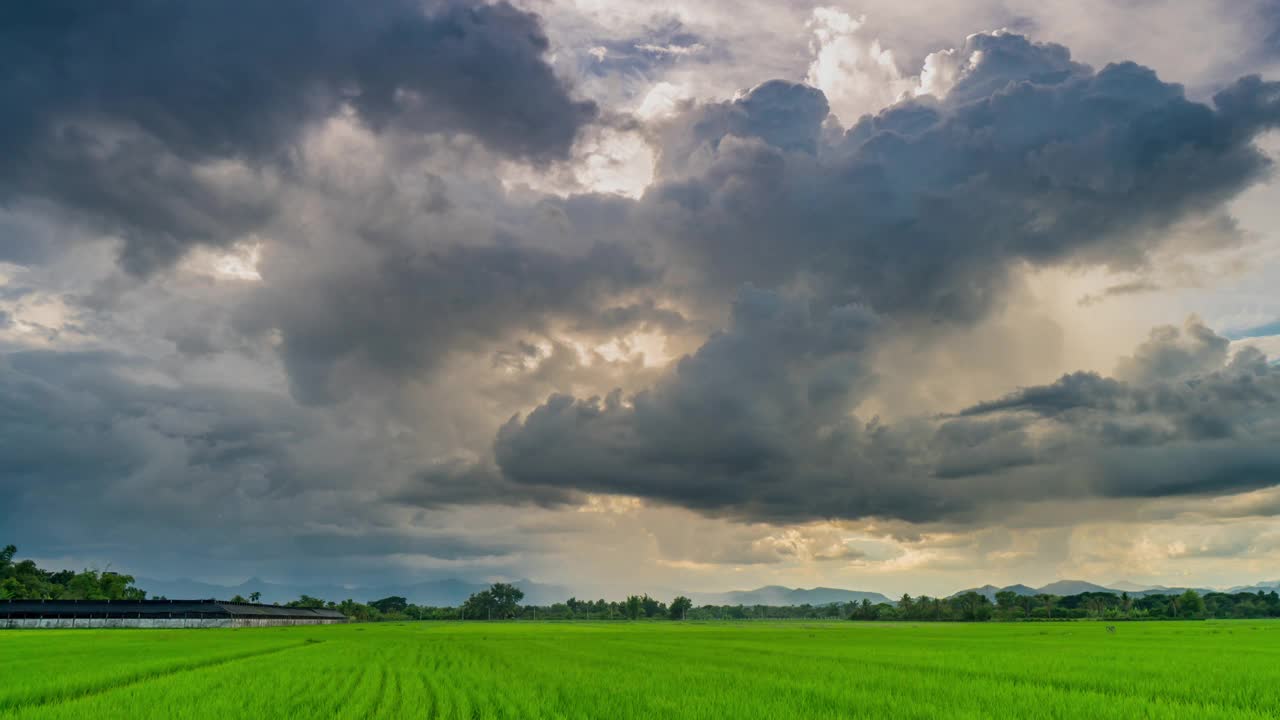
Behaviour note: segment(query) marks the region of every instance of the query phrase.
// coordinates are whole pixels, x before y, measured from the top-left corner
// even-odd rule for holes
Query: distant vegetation
[[[873,621],[1018,621],[1096,619],[1108,620],[1269,618],[1280,617],[1280,596],[1277,592],[1209,593],[1202,595],[1194,590],[1165,595],[1092,592],[1065,595],[1017,593],[1009,590],[994,593],[994,602],[979,592],[969,591],[947,598],[903,595],[896,603],[874,602],[785,605],[696,605],[682,595],[667,604],[646,594],[629,596],[621,601],[570,599],[549,605],[520,605],[525,593],[512,584],[496,583],[486,590],[471,595],[461,606],[442,607],[417,605],[398,595],[363,604],[350,599],[339,602],[303,595],[285,606],[337,609],[356,621],[453,620],[662,620],[843,619]],[[145,591],[134,586],[134,577],[107,571],[46,571],[29,560],[14,562],[16,548],[10,544],[0,552],[0,598],[126,600],[145,599]],[[230,602],[259,602],[256,591],[246,598],[236,595]]]
[[[1087,592],[1064,596],[1048,594],[1023,595],[1010,591],[996,592],[994,603],[982,594],[970,591],[945,599],[905,595],[894,605],[862,602],[850,616],[853,620],[962,621],[999,621],[1098,619],[1116,620],[1238,618],[1280,617],[1280,595],[1276,591],[1251,593],[1208,593],[1204,595],[1189,589],[1177,594],[1152,594],[1136,597],[1127,593]]]
[[[145,598],[145,592],[135,587],[133,576],[107,571],[85,570],[78,572],[68,570],[54,571],[43,570],[30,560],[14,561],[17,548],[11,544],[0,550],[0,600],[13,598],[32,599],[97,600],[136,600]]]
[[[943,599],[905,595],[895,604],[863,602],[838,604],[781,606],[707,605],[694,607],[687,597],[678,597],[669,605],[646,595],[634,595],[621,602],[570,598],[567,602],[543,606],[516,604],[523,594],[511,585],[499,584],[492,589],[472,596],[462,607],[428,607],[411,604],[401,597],[386,598],[366,605],[349,601],[332,605],[358,620],[663,620],[836,619],[921,622],[1074,620],[1078,619],[1139,620],[1258,618],[1280,617],[1280,596],[1276,592],[1200,594],[1190,589],[1179,594],[1135,596],[1096,592],[1064,596],[998,593],[995,603],[974,591]]]

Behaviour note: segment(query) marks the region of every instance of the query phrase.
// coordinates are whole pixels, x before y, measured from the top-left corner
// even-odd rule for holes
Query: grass
[[[1099,623],[958,624],[787,623],[416,623],[224,630],[0,631],[0,718],[462,718],[984,718],[1280,718],[1280,622],[1250,621],[1121,624],[1114,635]]]

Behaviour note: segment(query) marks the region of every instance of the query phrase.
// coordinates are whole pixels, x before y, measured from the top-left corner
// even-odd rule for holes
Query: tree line
[[[1086,592],[1074,595],[1019,595],[1008,590],[996,593],[994,602],[978,592],[969,592],[946,598],[904,595],[895,603],[850,602],[819,605],[772,606],[764,605],[695,605],[683,595],[666,604],[648,595],[631,595],[622,601],[572,599],[548,605],[520,605],[525,594],[514,586],[499,582],[486,590],[472,595],[459,607],[418,606],[401,597],[390,597],[364,604],[349,600],[335,604],[304,597],[320,606],[338,609],[354,619],[365,621],[444,620],[661,620],[842,619],[862,621],[964,622],[1104,619],[1131,620],[1280,618],[1280,594],[1274,592],[1201,594],[1191,589],[1178,594],[1132,596],[1127,593]]]
[[[1280,594],[1274,592],[1201,594],[1189,589],[1179,594],[1132,596],[1126,593],[1089,592],[1065,596],[1044,594],[1020,595],[1011,591],[996,592],[994,602],[976,591],[945,598],[903,595],[896,603],[849,602],[820,605],[773,606],[765,605],[694,605],[690,599],[680,595],[667,604],[646,594],[628,596],[622,601],[570,599],[548,605],[521,605],[525,593],[509,583],[495,583],[485,590],[473,594],[459,606],[430,606],[413,604],[403,597],[393,596],[365,603],[348,599],[338,603],[305,595],[284,605],[290,607],[336,609],[355,621],[458,620],[663,620],[840,619],[871,621],[1010,621],[1102,619],[1106,620],[1280,618]],[[0,599],[141,600],[147,596],[130,575],[106,571],[47,571],[30,560],[15,561],[16,547],[9,545],[0,550]],[[262,596],[255,591],[246,598],[236,594],[230,601],[258,603]]]
[[[1129,593],[1088,592],[1064,596],[1048,594],[1022,595],[1009,591],[996,592],[994,602],[978,592],[968,592],[947,598],[915,597],[905,594],[895,604],[862,602],[849,617],[854,620],[894,621],[1005,621],[1094,619],[1125,620],[1266,618],[1280,617],[1280,596],[1277,592],[1231,593],[1211,592],[1203,595],[1189,589],[1177,594],[1150,594],[1132,597]]]
[[[51,571],[40,569],[33,560],[14,561],[17,549],[14,545],[6,545],[0,552],[0,599],[93,600],[140,600],[146,597],[146,592],[134,586],[135,578],[127,574],[86,569],[80,572],[67,570]]]

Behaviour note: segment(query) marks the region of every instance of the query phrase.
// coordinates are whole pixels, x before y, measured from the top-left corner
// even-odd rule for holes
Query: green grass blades
[[[950,624],[790,623],[414,623],[226,630],[0,631],[0,718],[428,718],[705,719],[790,718],[1274,718],[1280,716],[1280,622],[1244,621],[1121,624],[1114,634],[1098,623]]]

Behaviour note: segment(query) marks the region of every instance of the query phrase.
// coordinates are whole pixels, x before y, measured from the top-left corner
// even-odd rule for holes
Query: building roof
[[[246,603],[233,603],[209,599],[198,600],[0,600],[0,617],[11,618],[249,618],[316,619],[345,619],[340,611],[324,608],[298,608]]]

